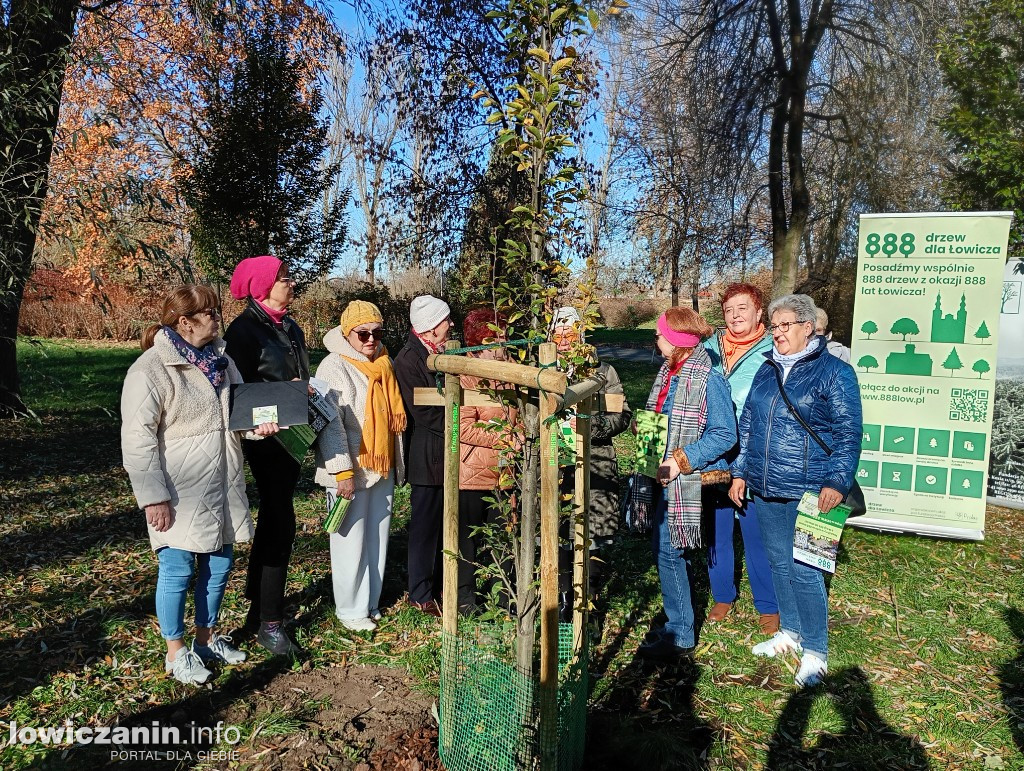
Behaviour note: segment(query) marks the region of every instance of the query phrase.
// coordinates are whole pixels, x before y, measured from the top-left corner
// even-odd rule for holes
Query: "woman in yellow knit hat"
[[[332,507],[338,495],[352,501],[339,531],[329,537],[336,615],[345,627],[356,630],[372,630],[380,616],[379,607],[395,484],[404,481],[404,462],[401,435],[406,426],[406,416],[392,362],[382,341],[384,317],[373,303],[356,300],[349,303],[341,315],[340,324],[325,335],[324,342],[329,354],[317,368],[316,376],[331,385],[330,397],[339,415],[318,437],[316,481],[327,489],[328,507]]]

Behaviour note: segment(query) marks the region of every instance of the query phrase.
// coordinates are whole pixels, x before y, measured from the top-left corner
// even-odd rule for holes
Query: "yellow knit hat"
[[[346,307],[340,316],[340,324],[343,334],[347,337],[353,328],[362,324],[376,321],[383,324],[383,317],[378,307],[372,303],[360,300],[353,300]]]

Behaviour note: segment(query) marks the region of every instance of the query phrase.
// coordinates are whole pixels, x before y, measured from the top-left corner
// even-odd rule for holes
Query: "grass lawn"
[[[409,704],[436,695],[440,637],[438,624],[402,603],[408,496],[399,490],[384,595],[385,619],[374,636],[345,632],[333,619],[326,537],[318,529],[323,498],[306,472],[296,499],[300,525],[288,588],[297,618],[297,637],[311,656],[297,664],[268,658],[251,643],[247,663],[221,672],[211,687],[190,690],[163,674],[163,647],[153,611],[156,565],[125,474],[120,466],[118,396],[123,375],[138,352],[136,347],[53,340],[19,345],[25,396],[39,419],[0,424],[0,735],[6,743],[9,721],[28,726],[143,724],[198,712],[238,724],[242,741],[216,747],[241,751],[237,763],[209,761],[207,767],[271,768],[348,767],[367,761],[374,749],[331,713],[330,699],[309,685],[318,678],[340,678],[365,666],[382,678],[395,670],[410,676]],[[985,542],[971,543],[847,530],[831,592],[830,675],[824,688],[801,695],[793,687],[794,661],[757,661],[749,655],[758,620],[744,581],[738,606],[724,624],[704,627],[694,666],[648,667],[633,656],[661,608],[658,584],[645,537],[624,536],[609,554],[610,583],[594,617],[599,636],[593,648],[587,769],[760,768],[908,769],[913,768],[1024,768],[1024,626],[1020,512],[989,507]],[[0,768],[97,768],[109,759],[95,750],[35,745],[28,748],[0,747]],[[229,629],[242,620],[246,546],[241,545],[222,611],[222,627]],[[632,406],[643,405],[654,371],[650,364],[616,364]],[[312,759],[303,753],[313,743],[328,749]],[[628,453],[630,442],[623,436],[616,446]],[[372,695],[385,703],[392,690]],[[696,590],[706,600],[706,580]],[[137,766],[171,768],[167,762]]]

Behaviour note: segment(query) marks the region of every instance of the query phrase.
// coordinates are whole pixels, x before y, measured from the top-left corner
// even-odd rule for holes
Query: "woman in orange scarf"
[[[339,531],[329,537],[336,615],[346,628],[363,631],[373,630],[380,615],[379,607],[395,484],[403,483],[405,471],[401,435],[406,426],[406,415],[391,360],[382,342],[383,318],[377,306],[357,299],[344,308],[339,325],[325,335],[324,342],[329,354],[319,366],[315,375],[328,383],[331,389],[329,398],[339,415],[318,437],[316,481],[327,488],[327,507],[332,507],[338,495],[352,501]]]

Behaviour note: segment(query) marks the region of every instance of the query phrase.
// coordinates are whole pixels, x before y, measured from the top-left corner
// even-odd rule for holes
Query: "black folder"
[[[277,422],[281,427],[308,424],[308,382],[301,380],[251,383],[243,383],[232,386],[229,419],[229,429],[233,431],[249,430],[264,422]],[[269,416],[276,412],[276,421],[269,420]]]

